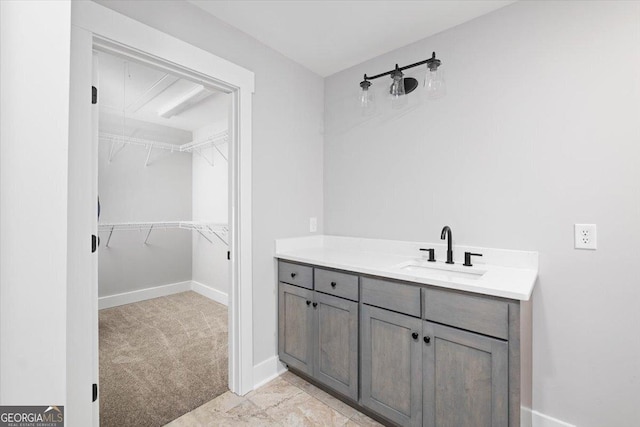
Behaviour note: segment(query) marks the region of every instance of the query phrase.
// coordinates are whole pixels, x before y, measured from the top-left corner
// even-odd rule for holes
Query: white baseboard
[[[100,297],[98,307],[101,309],[109,308],[150,299],[187,291],[192,289],[192,282],[189,281],[175,283],[159,286],[133,291],[108,296]]]
[[[253,371],[254,389],[256,389],[267,383],[280,375],[287,370],[283,364],[279,360],[278,356],[274,356],[254,366]]]
[[[195,281],[191,281],[191,290],[211,299],[228,307],[228,294]]]
[[[562,421],[526,407],[521,407],[521,427],[576,427],[575,425]]]
[[[228,295],[218,290],[209,287],[201,283],[193,281],[186,281],[159,286],[133,291],[102,297],[99,298],[99,309],[109,308],[174,294],[191,290],[222,304],[228,307]]]

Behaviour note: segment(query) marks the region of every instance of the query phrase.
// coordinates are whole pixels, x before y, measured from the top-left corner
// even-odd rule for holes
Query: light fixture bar
[[[432,51],[432,56],[428,59],[401,67],[396,63],[394,69],[372,76],[368,76],[365,73],[362,80],[359,85],[361,89],[358,98],[361,110],[365,114],[371,114],[374,110],[374,93],[369,89],[372,85],[371,80],[386,76],[391,76],[392,82],[389,91],[392,107],[396,109],[400,109],[407,105],[407,100],[404,96],[414,91],[420,85],[415,77],[404,77],[403,71],[426,64],[428,69],[425,79],[425,87],[429,98],[434,99],[440,97],[444,94],[444,80],[441,73],[438,69],[442,64],[440,60],[436,58],[436,53]]]
[[[442,64],[440,60],[436,59],[435,52],[433,52],[432,57],[422,61],[416,63],[401,67],[397,67],[389,71],[375,75],[370,77],[365,74],[364,77],[365,80],[371,80],[379,78],[385,76],[390,75],[398,70],[402,71],[422,65],[429,64],[429,68],[436,68]]]

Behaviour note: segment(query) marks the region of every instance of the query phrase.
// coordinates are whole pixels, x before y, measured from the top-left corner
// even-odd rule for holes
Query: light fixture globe
[[[446,93],[446,87],[444,77],[442,72],[439,68],[442,62],[435,57],[435,52],[433,52],[432,57],[427,62],[428,69],[425,77],[424,86],[427,93],[427,97],[431,99],[435,99],[443,97]]]
[[[390,76],[393,81],[390,87],[390,94],[392,98],[397,98],[405,94],[404,77],[403,79],[404,74],[399,69],[397,63],[395,70],[391,72]]]
[[[446,87],[444,77],[442,71],[437,69],[429,69],[426,74],[424,86],[427,93],[427,97],[431,99],[435,99],[443,97],[446,93]]]
[[[391,100],[391,105],[393,109],[400,109],[404,107],[408,104],[408,98],[406,97],[405,82],[404,76],[401,70],[399,69],[397,63],[394,71],[392,71],[390,75],[393,81],[390,87],[389,92]]]
[[[369,82],[365,74],[364,80],[360,84],[360,89],[359,95],[358,102],[363,114],[367,115],[372,113],[375,108],[375,99],[374,92],[370,90],[371,84],[370,80]]]

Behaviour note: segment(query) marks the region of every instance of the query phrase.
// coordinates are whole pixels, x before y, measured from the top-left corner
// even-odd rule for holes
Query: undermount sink
[[[431,262],[419,260],[414,260],[400,264],[394,267],[403,272],[414,275],[424,277],[431,277],[435,279],[455,280],[456,278],[470,280],[476,280],[481,278],[487,271],[474,267],[468,267],[445,264],[441,262]]]

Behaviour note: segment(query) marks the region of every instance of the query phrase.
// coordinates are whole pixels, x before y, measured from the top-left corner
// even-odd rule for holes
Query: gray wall
[[[218,149],[210,148],[204,152],[208,159],[213,159],[213,167],[200,155],[193,155],[192,164],[193,220],[228,224],[228,160],[228,143],[218,145]],[[228,246],[215,236],[208,234],[211,243],[198,233],[193,231],[192,248],[192,280],[228,295],[229,291],[229,263],[227,259]],[[225,102],[220,106],[222,111],[216,111],[216,122],[194,132],[194,140],[200,140],[228,129],[228,111],[230,96],[225,96]],[[224,153],[224,158],[217,149]]]
[[[332,234],[435,242],[443,225],[451,225],[456,243],[479,246],[540,251],[540,276],[533,298],[533,409],[581,426],[629,426],[639,424],[640,334],[635,330],[640,321],[640,288],[635,267],[640,255],[640,168],[640,2],[520,2],[419,42],[384,55],[327,78],[325,95],[326,123],[324,169],[325,233]],[[442,60],[448,86],[447,97],[429,102],[411,93],[411,105],[401,112],[382,107],[374,117],[360,117],[353,100],[363,73],[373,74],[426,58],[434,49]],[[573,224],[583,222],[598,224],[598,251],[573,250]],[[374,81],[378,90],[387,88],[389,78]]]
[[[156,149],[152,154],[149,165],[145,167],[147,151],[144,147],[126,146],[108,162],[111,143],[99,143],[99,193],[101,204],[101,223],[169,221],[192,220],[192,153],[172,153]],[[147,244],[143,244],[147,232],[131,231],[114,231],[107,249],[108,232],[100,232],[101,244],[99,252],[99,271],[98,288],[100,297],[162,285],[191,280],[192,270],[192,231],[175,229],[151,231]]]
[[[256,86],[253,102],[253,234],[254,366],[276,355],[276,325],[277,321],[275,264],[273,256],[275,238],[308,235],[309,217],[318,216],[319,228],[317,232],[322,233],[322,169],[323,139],[321,132],[323,121],[323,79],[244,33],[226,24],[188,3],[179,1],[136,2],[117,1],[98,1],[103,5],[255,72]]]

